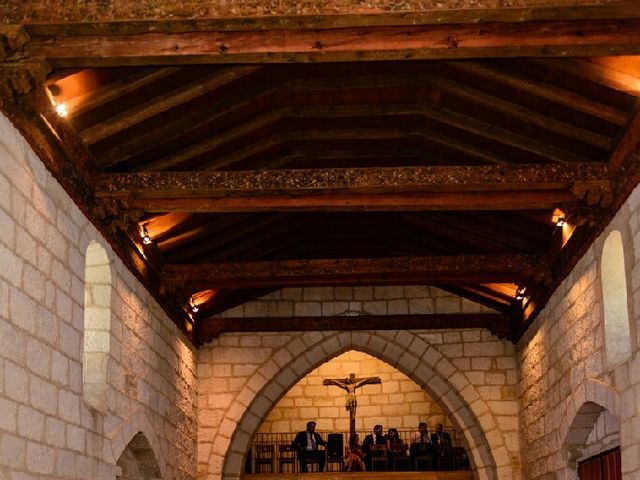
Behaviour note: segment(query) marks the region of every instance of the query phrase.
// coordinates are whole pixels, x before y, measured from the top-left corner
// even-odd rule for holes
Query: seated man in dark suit
[[[307,463],[307,459],[315,459],[318,463],[319,471],[323,473],[325,464],[325,451],[317,449],[319,445],[326,445],[326,442],[322,439],[321,435],[315,432],[316,422],[311,421],[306,424],[306,431],[299,432],[292,443],[292,448],[296,450],[298,455],[298,459],[300,466],[300,472],[304,473],[308,472]]]
[[[443,431],[443,427],[442,424],[437,424],[435,432],[431,435],[431,441],[435,449],[437,455],[439,459],[438,463],[439,465],[439,469],[445,469],[450,462],[452,442],[449,433]]]
[[[372,468],[371,455],[371,447],[373,444],[380,445],[386,445],[386,438],[383,434],[383,429],[382,425],[375,425],[374,428],[373,433],[365,436],[362,447],[363,459],[367,468],[370,472]]]

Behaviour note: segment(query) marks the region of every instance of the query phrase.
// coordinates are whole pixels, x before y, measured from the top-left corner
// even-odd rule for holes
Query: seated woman
[[[398,430],[395,428],[389,428],[387,436],[387,445],[389,450],[392,451],[403,450],[404,444],[400,438]]]
[[[357,433],[351,436],[350,435],[348,450],[343,462],[344,464],[344,471],[365,471],[365,467],[364,463],[362,459],[362,452],[361,447],[359,443],[359,436]]]
[[[398,457],[402,457],[406,456],[407,449],[407,445],[402,441],[396,428],[389,428],[387,436],[388,458],[388,463],[389,469],[393,469],[394,458]]]

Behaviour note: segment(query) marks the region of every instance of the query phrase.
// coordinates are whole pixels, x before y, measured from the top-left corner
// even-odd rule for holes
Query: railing
[[[296,453],[289,449],[296,435],[294,431],[280,433],[259,433],[254,436],[252,446],[245,465],[245,473],[270,473],[297,472],[299,467]],[[452,442],[451,448],[447,450],[446,456],[439,457],[434,454],[431,460],[418,465],[413,458],[413,463],[409,462],[410,458],[406,456],[401,460],[407,460],[401,470],[412,470],[416,469],[425,470],[441,469],[452,470],[469,470],[468,459],[462,445],[461,438],[456,430],[448,429],[446,432],[450,435]],[[342,459],[348,444],[349,432],[343,431],[341,432],[318,432],[324,440],[328,441],[329,433],[342,435],[342,452],[328,452],[327,459],[327,471],[342,471]],[[411,438],[416,430],[401,430],[398,434],[405,445],[411,445]],[[357,431],[361,443],[370,431]],[[389,462],[387,469],[391,469],[396,466],[396,462]]]

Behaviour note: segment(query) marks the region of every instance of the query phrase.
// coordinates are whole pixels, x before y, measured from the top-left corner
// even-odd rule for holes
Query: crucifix
[[[348,378],[340,379],[323,379],[323,385],[333,385],[343,389],[347,392],[346,403],[346,409],[350,415],[350,434],[355,435],[355,423],[357,403],[355,392],[355,390],[369,384],[380,384],[382,380],[378,377],[355,378],[355,374],[351,373]]]

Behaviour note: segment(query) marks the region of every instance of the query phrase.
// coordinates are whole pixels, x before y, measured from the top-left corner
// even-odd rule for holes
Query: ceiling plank
[[[469,156],[474,160],[480,160],[492,164],[506,165],[510,162],[493,152],[471,145],[463,139],[445,135],[426,129],[372,129],[367,129],[294,131],[275,135],[271,134],[227,155],[216,157],[206,164],[207,169],[222,169],[232,166],[249,158],[292,141],[299,142],[312,142],[323,141],[327,143],[327,149],[337,139],[356,142],[361,142],[369,145],[378,140],[388,140],[405,141],[409,139],[416,139],[437,144],[449,149],[457,151]],[[277,168],[286,163],[287,159],[279,156],[270,167]]]
[[[509,335],[509,317],[501,313],[452,313],[448,314],[379,315],[337,316],[313,317],[249,317],[237,318],[209,317],[198,320],[199,344],[208,343],[223,333],[234,332],[274,332],[297,331],[317,331],[338,330],[342,331],[359,330],[390,330],[405,329],[410,330],[448,328],[486,328],[502,339]]]
[[[534,95],[595,117],[604,119],[619,126],[625,124],[628,120],[628,114],[620,109],[595,101],[587,97],[568,90],[521,76],[515,75],[511,72],[505,72],[477,62],[468,62],[448,62],[449,66],[478,76],[484,79],[522,91],[529,95]]]
[[[373,116],[395,116],[400,115],[425,117],[450,126],[506,144],[556,162],[583,162],[585,159],[566,150],[561,150],[523,136],[456,113],[425,105],[351,105],[345,106],[311,107],[300,108],[284,107],[271,110],[237,126],[189,146],[180,151],[146,164],[145,169],[154,171],[167,170],[200,155],[203,155],[230,142],[238,140],[256,130],[277,126],[279,122],[287,118],[369,118]],[[254,146],[247,146],[248,153],[244,149],[234,153],[226,159],[218,158],[212,163],[218,168],[226,167],[258,150],[264,150],[267,146],[276,144],[278,139],[299,139],[309,135],[318,138],[318,132],[283,133],[267,142],[260,142]],[[591,144],[595,142],[607,149],[611,146],[611,139],[592,133],[573,128],[562,128],[563,134],[572,133]],[[324,131],[323,137],[340,138],[342,134],[355,138],[367,138],[371,135],[381,139],[383,132],[369,128],[367,131],[339,130]],[[457,145],[465,145],[459,139],[446,142],[440,141],[441,136],[427,130],[423,132],[417,131],[400,132],[401,135],[419,135],[436,142]],[[540,126],[556,125],[552,119],[539,115],[538,122]],[[526,109],[519,116],[528,120],[535,119],[536,114]],[[500,162],[492,156],[489,160],[496,164]],[[493,97],[486,96],[486,101],[491,103]],[[519,111],[515,104],[510,112]]]
[[[431,84],[465,99],[487,108],[554,132],[590,145],[606,150],[611,148],[612,140],[607,136],[583,129],[573,124],[563,122],[541,111],[537,111],[517,104],[496,96],[487,94],[471,87],[457,82],[453,80],[433,75],[430,79]],[[556,63],[563,63],[561,60]]]
[[[163,79],[179,71],[179,67],[168,67],[158,69],[150,72],[145,70],[121,78],[116,81],[65,100],[65,104],[71,118],[85,113],[91,110],[99,107],[109,102],[116,100],[120,97],[145,87],[155,82]],[[74,76],[69,76],[64,78],[66,79]],[[50,82],[51,85],[56,82]]]
[[[253,73],[261,67],[255,66],[241,66],[227,68],[213,74],[204,79],[200,78],[164,96],[151,98],[139,105],[134,106],[91,127],[80,131],[80,136],[85,143],[92,144],[136,124],[204,94]]]
[[[196,31],[165,33],[161,31],[130,34],[32,37],[15,59],[44,59],[56,67],[175,64],[317,62],[425,59],[447,59],[545,56],[549,57],[617,55],[640,53],[640,18],[576,20],[571,22],[550,20],[546,21],[444,25],[395,25],[314,28]]]
[[[286,260],[276,261],[224,262],[189,264],[171,264],[164,267],[162,274],[162,285],[188,285],[193,288],[257,288],[347,285],[446,284],[501,283],[518,283],[525,279],[539,276],[542,263],[537,256],[509,254],[505,255],[455,255],[449,256],[352,259]]]

